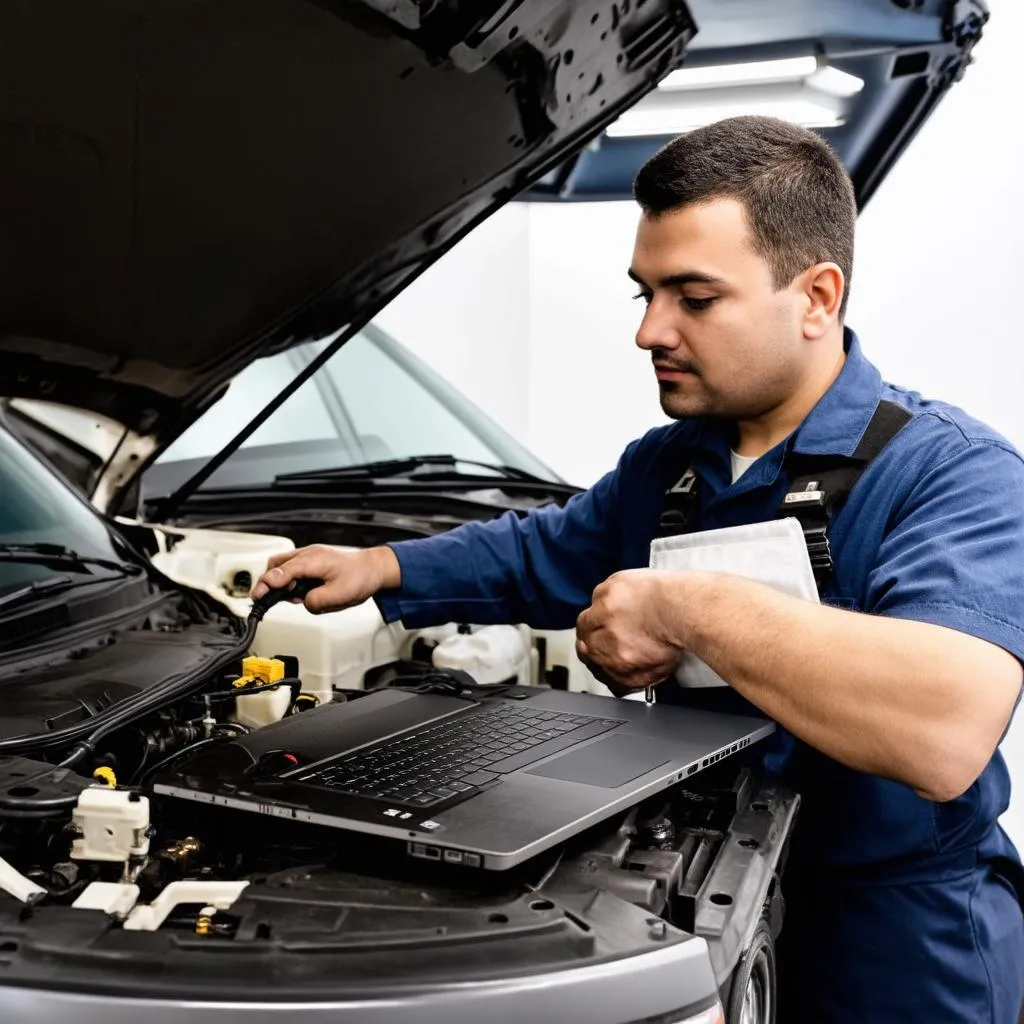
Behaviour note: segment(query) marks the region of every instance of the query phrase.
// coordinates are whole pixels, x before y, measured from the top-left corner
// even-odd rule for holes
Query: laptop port
[[[426,859],[441,860],[441,851],[439,848],[416,842],[407,844],[408,853],[413,856]]]

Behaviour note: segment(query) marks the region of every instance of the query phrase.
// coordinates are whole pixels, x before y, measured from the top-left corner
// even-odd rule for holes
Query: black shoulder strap
[[[893,402],[882,400],[878,405],[852,458],[863,460],[865,466],[874,460],[911,419],[912,415],[907,409]]]
[[[658,535],[663,537],[672,536],[693,532],[696,526],[696,519],[698,508],[698,477],[692,468],[688,468],[681,478],[664,492],[660,516]]]
[[[833,565],[827,530],[832,515],[844,504],[853,488],[867,468],[911,418],[911,413],[897,403],[880,401],[855,451],[849,458],[838,456],[811,456],[789,453],[784,464],[793,480],[778,510],[779,517],[794,517],[800,522],[819,589],[823,591],[829,580]]]
[[[854,453],[849,457],[832,455],[814,456],[787,452],[783,465],[792,482],[778,510],[779,517],[795,517],[802,527],[819,591],[823,592],[831,576],[833,564],[828,537],[828,526],[833,513],[841,507],[865,470],[911,418],[911,414],[896,402],[880,401]],[[691,532],[696,528],[699,508],[698,493],[699,479],[691,468],[664,494],[659,525],[659,536],[668,536]]]

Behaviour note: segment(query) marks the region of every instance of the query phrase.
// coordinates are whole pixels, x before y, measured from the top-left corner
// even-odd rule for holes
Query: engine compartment
[[[465,982],[521,972],[547,972],[634,957],[700,937],[707,939],[718,984],[725,983],[743,947],[745,923],[773,910],[778,870],[796,799],[723,765],[513,871],[497,874],[397,858],[371,840],[345,841],[335,831],[291,823],[270,835],[260,818],[219,808],[197,809],[152,797],[149,853],[128,883],[122,863],[77,860],[67,852],[75,837],[60,820],[0,823],[0,851],[39,891],[24,901],[0,894],[0,947],[9,983],[133,995],[230,999],[327,997],[387,986]],[[103,906],[82,896],[123,894],[129,885],[137,889],[137,901]],[[177,888],[182,890],[156,925],[148,915]],[[132,913],[145,912],[140,925],[128,927]]]
[[[416,632],[383,623],[374,604],[319,617],[283,601],[240,628],[252,605],[247,592],[270,552],[291,548],[289,540],[205,531],[160,533],[152,563],[167,580],[166,592],[132,619],[50,657],[28,657],[5,673],[5,702],[0,717],[0,959],[8,983],[76,991],[237,999],[333,996],[379,985],[438,984],[604,964],[705,938],[719,986],[726,984],[753,926],[770,910],[798,798],[766,786],[726,761],[511,871],[495,874],[400,856],[370,837],[351,837],[299,821],[267,820],[238,810],[175,801],[152,790],[152,780],[195,752],[333,700],[353,700],[418,673],[460,668],[483,682],[605,690],[574,660],[572,636],[460,623]]]
[[[311,617],[304,608],[287,603],[276,605],[264,618],[254,638],[253,653],[264,657],[283,650],[301,658],[305,687],[326,697],[332,688],[362,688],[376,680],[375,673],[393,662],[412,659],[446,642],[440,654],[433,652],[439,665],[467,670],[483,683],[515,676],[520,684],[549,685],[578,692],[610,694],[576,657],[574,631],[531,630],[523,626],[484,627],[484,640],[474,645],[450,638],[481,633],[481,628],[469,623],[452,623],[428,629],[407,630],[398,623],[386,624],[372,600],[358,607]],[[294,550],[295,542],[290,537],[186,527],[151,527],[158,543],[152,562],[176,583],[203,591],[234,615],[244,619],[250,608],[249,591],[272,555]]]

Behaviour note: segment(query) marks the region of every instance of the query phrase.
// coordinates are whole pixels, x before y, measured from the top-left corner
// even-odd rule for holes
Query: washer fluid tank
[[[529,685],[533,677],[531,651],[520,628],[509,625],[483,626],[474,632],[450,636],[440,642],[433,652],[432,661],[436,667],[444,669],[460,669],[470,674],[480,684],[500,683],[513,679],[521,685]]]

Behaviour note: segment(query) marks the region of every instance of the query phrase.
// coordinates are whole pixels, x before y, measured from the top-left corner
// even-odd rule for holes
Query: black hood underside
[[[227,380],[255,357],[368,317],[468,229],[594,136],[678,62],[694,29],[684,0],[524,2],[417,0],[7,0],[0,13],[0,393],[86,407],[166,443],[213,401]]]

